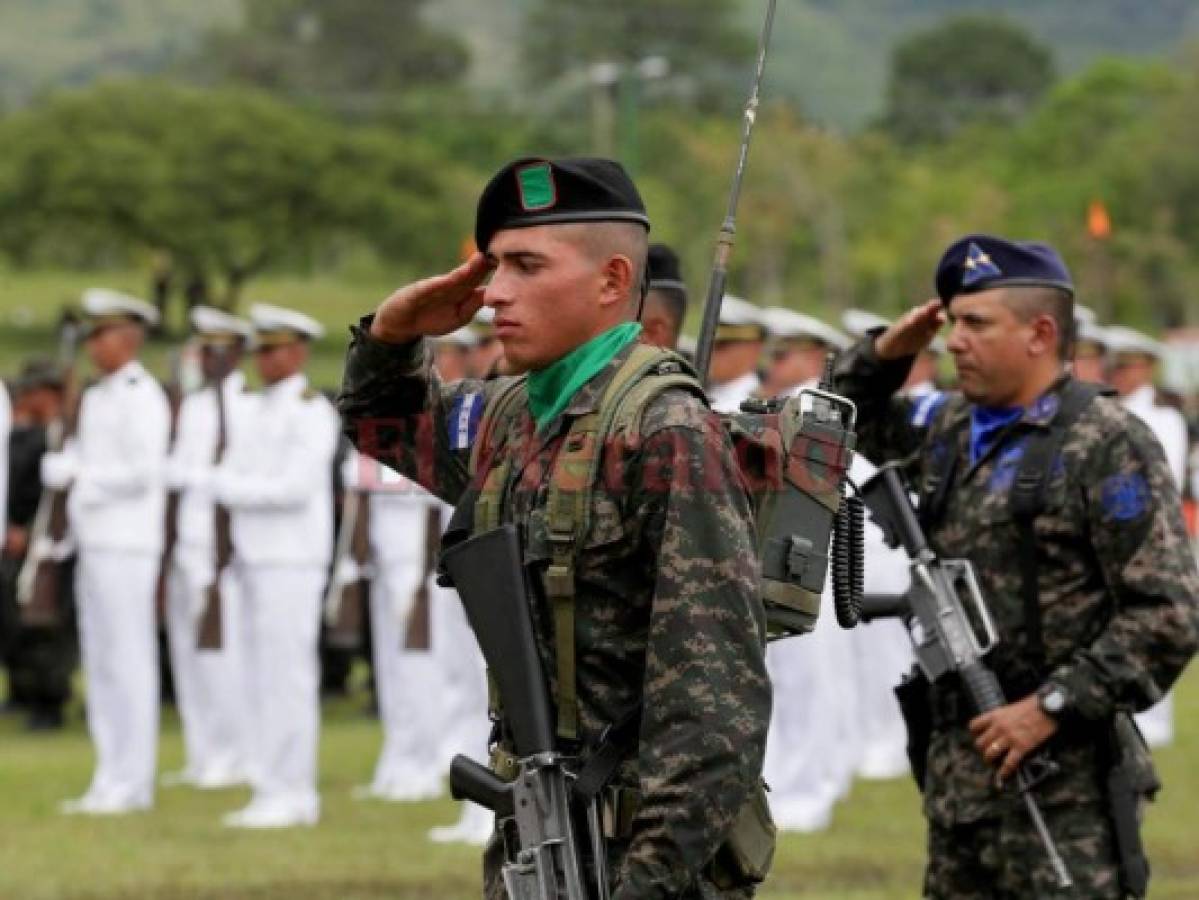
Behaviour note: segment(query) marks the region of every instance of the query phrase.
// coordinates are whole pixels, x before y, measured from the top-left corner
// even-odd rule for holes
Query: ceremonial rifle
[[[441,538],[441,516],[439,508],[430,504],[426,511],[424,531],[424,556],[421,577],[415,589],[407,623],[404,645],[405,649],[426,650],[431,648],[430,597],[429,582],[436,568]]]
[[[205,605],[200,618],[197,633],[197,648],[201,650],[219,650],[222,646],[222,606],[221,581],[232,559],[233,549],[231,530],[231,517],[228,508],[213,499],[214,534],[214,566],[213,577],[205,592]],[[213,456],[213,467],[219,466],[224,457],[228,441],[228,425],[225,393],[226,359],[224,348],[214,346],[213,351],[217,355],[212,387],[215,392],[217,415],[217,440]]]
[[[325,622],[328,628],[328,642],[330,646],[344,650],[356,650],[362,645],[362,638],[366,586],[370,573],[369,510],[370,495],[364,490],[347,487],[344,492],[333,570],[324,603]]]
[[[63,546],[68,534],[67,500],[69,487],[42,490],[32,526],[28,551],[17,578],[17,596],[22,624],[34,628],[52,628],[61,624],[63,616],[60,600]],[[63,320],[60,331],[59,360],[64,372],[64,388],[63,411],[59,420],[51,423],[48,429],[48,452],[60,452],[73,437],[77,428],[82,398],[75,370],[75,365],[82,327],[73,315],[68,314]]]

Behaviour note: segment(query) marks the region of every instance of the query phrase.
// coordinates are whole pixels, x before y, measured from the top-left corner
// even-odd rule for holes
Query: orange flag
[[[1093,200],[1089,205],[1087,217],[1087,225],[1089,234],[1096,240],[1105,240],[1110,237],[1112,229],[1111,219],[1105,205],[1099,200]]]

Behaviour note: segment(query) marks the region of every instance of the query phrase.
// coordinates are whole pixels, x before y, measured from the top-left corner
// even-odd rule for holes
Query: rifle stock
[[[431,600],[429,582],[436,568],[441,534],[441,522],[440,509],[431,505],[426,511],[424,527],[424,555],[421,576],[415,588],[409,613],[403,647],[412,650],[429,650],[431,646]]]
[[[225,506],[213,501],[214,550],[214,568],[212,581],[205,591],[205,604],[197,627],[197,650],[221,650],[223,642],[223,623],[221,581],[233,555],[230,512]],[[225,377],[223,373],[213,379],[218,419],[218,432],[213,461],[214,467],[219,465],[223,459],[228,443],[228,429],[225,390]],[[223,360],[217,364],[223,366]]]

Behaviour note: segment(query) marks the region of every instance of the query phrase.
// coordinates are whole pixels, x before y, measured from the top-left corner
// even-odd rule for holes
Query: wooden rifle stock
[[[355,565],[355,578],[343,584],[334,583],[330,588],[338,593],[332,600],[335,607],[327,638],[330,645],[342,650],[356,650],[362,646],[366,587],[365,573],[370,562],[369,523],[369,494],[364,491],[347,491],[343,512],[342,529],[350,529],[347,554]],[[336,579],[339,566],[335,564],[333,578]],[[337,564],[342,559],[339,553]]]
[[[424,555],[420,579],[414,591],[413,599],[409,612],[403,648],[411,650],[427,650],[431,649],[430,598],[429,583],[435,568],[440,545],[441,529],[441,514],[439,508],[431,506],[427,509],[424,531]]]
[[[165,625],[167,613],[168,587],[170,568],[178,537],[178,513],[180,502],[180,491],[176,489],[167,490],[164,512],[163,550],[161,556],[155,595],[156,618],[160,625]],[[177,438],[179,414],[182,399],[177,383],[168,387],[167,391],[171,414],[169,444],[170,452],[174,451]]]
[[[233,555],[230,514],[228,509],[213,500],[215,561],[213,578],[205,593],[205,605],[200,618],[197,636],[197,648],[201,650],[220,650],[222,646],[222,602],[220,583]],[[224,375],[214,378],[213,387],[216,393],[218,424],[217,444],[214,453],[214,467],[222,462],[227,444],[227,414],[224,391]]]

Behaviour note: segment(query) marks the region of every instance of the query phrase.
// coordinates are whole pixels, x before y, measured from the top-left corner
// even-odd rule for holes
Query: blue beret
[[[937,293],[946,306],[956,295],[975,293],[1004,286],[1040,286],[1060,289],[1073,296],[1074,290],[1071,276],[1059,254],[1049,244],[1012,241],[989,235],[975,234],[965,236],[950,245],[943,255],[937,268],[935,282]]]
[[[499,230],[569,222],[606,221],[627,221],[639,223],[649,230],[649,221],[644,204],[632,180],[620,164],[612,160],[597,158],[569,158],[552,160],[532,156],[506,164],[490,181],[479,198],[475,229],[475,242],[479,250],[486,253],[491,240]]]

